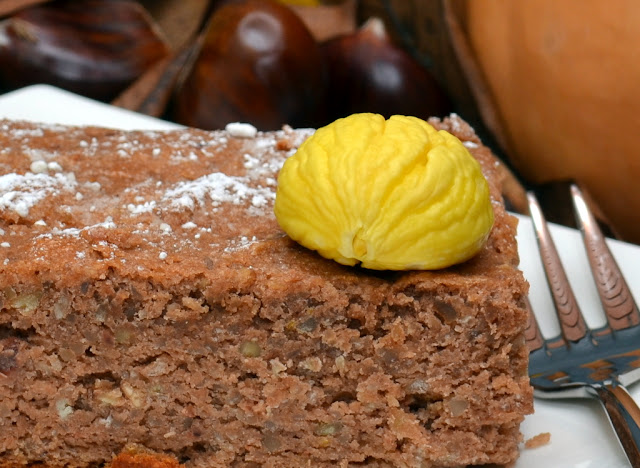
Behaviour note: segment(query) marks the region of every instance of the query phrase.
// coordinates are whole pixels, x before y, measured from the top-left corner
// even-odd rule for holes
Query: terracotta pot
[[[522,3],[509,0],[472,0],[465,3],[465,24],[470,46],[491,94],[508,154],[523,176],[531,182],[538,183],[572,178],[584,183],[622,239],[640,243],[640,153],[638,139],[640,128],[640,10],[636,0],[563,0],[530,0]]]

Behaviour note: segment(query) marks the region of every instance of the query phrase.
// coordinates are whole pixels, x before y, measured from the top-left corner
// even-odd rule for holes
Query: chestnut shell
[[[236,121],[249,122],[261,130],[279,129],[284,123],[297,127],[318,125],[324,100],[326,81],[323,61],[318,45],[302,21],[287,7],[271,1],[242,0],[224,4],[214,13],[198,55],[188,75],[179,87],[172,106],[174,119],[181,124],[207,129],[223,128],[227,123]]]
[[[449,99],[432,74],[406,51],[392,43],[378,19],[369,21],[356,32],[329,40],[323,43],[321,47],[327,66],[329,81],[329,116],[331,120],[360,112],[371,112],[381,114],[387,118],[395,114],[414,116],[425,119],[432,116],[448,115],[452,109]]]
[[[168,47],[154,29],[150,17],[141,5],[135,2],[123,0],[88,0],[84,1],[58,1],[22,10],[0,23],[0,86],[10,89],[38,83],[47,83],[83,95],[105,101],[112,99],[146,70],[149,66],[169,53]]]

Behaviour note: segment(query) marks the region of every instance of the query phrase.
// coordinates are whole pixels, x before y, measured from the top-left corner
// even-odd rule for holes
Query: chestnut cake
[[[518,268],[515,219],[505,211],[501,196],[500,164],[463,120],[455,116],[430,123],[457,136],[480,162],[491,189],[496,224],[481,252],[466,263],[440,271],[379,272],[342,266],[296,244],[281,231],[272,212],[277,173],[283,162],[312,131],[286,128],[276,132],[252,134],[239,124],[214,133],[191,129],[162,132],[101,129],[0,121],[0,466],[139,467],[450,467],[513,462],[518,456],[519,424],[534,407],[527,373],[528,353],[524,338],[527,284]]]

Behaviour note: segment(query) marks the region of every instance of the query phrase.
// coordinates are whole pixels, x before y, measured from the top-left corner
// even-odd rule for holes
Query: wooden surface
[[[185,46],[196,33],[201,23],[209,5],[209,0],[139,0],[150,13],[158,25],[168,42],[174,50],[178,50]]]
[[[0,0],[0,18],[11,14],[21,9],[36,5],[42,3],[44,3],[49,0]]]
[[[345,0],[344,2],[334,5],[320,5],[315,7],[300,5],[290,5],[290,7],[305,23],[317,41],[321,42],[343,34],[348,34],[354,31],[357,21],[356,17],[357,5],[357,0]]]

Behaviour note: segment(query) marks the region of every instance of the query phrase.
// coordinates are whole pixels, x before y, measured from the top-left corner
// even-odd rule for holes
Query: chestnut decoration
[[[330,120],[360,112],[372,112],[381,114],[388,118],[393,114],[409,115],[424,118],[449,114],[451,110],[448,98],[431,73],[408,53],[392,43],[381,19],[371,18],[356,32],[329,40],[322,44],[322,49],[327,65],[329,76],[329,116]]]
[[[122,0],[94,0],[78,1],[69,0],[53,2],[22,10],[0,23],[0,86],[11,89],[37,83],[46,83],[99,100],[110,101],[154,63],[169,54],[169,48],[159,36],[146,10],[137,2]]]
[[[173,118],[181,124],[206,129],[220,129],[230,122],[240,121],[250,123],[262,130],[276,130],[287,124],[297,127],[318,125],[318,114],[324,104],[325,72],[319,47],[303,22],[289,8],[273,1],[257,0],[241,0],[224,4],[214,12],[199,53],[187,76],[178,87],[172,107]]]

